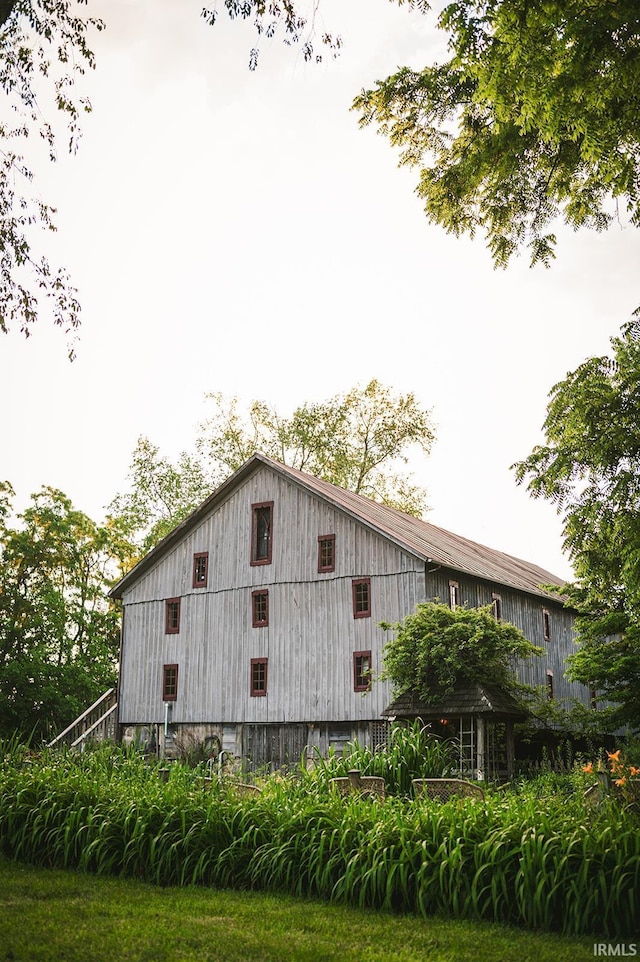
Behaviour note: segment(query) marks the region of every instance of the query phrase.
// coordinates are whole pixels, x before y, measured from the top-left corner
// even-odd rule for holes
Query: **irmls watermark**
[[[593,954],[597,957],[624,957],[629,958],[638,956],[638,943],[594,943],[593,950]]]

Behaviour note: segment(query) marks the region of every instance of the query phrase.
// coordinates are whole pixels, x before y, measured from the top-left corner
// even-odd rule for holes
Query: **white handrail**
[[[73,742],[71,744],[71,748],[75,748],[85,739],[90,736],[93,731],[99,726],[104,723],[109,716],[117,710],[118,705],[115,703],[94,723]]]
[[[60,741],[82,722],[85,718],[111,696],[115,693],[115,688],[110,688],[102,695],[87,709],[79,716],[65,729],[52,740],[47,746],[48,748],[53,747],[56,743]]]

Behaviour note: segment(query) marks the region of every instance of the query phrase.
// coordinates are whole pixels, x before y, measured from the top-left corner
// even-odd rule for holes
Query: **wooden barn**
[[[385,741],[392,693],[388,684],[373,680],[382,670],[383,648],[389,637],[378,624],[402,620],[420,602],[438,599],[453,605],[493,605],[496,615],[517,625],[532,642],[545,647],[545,656],[520,668],[523,682],[546,685],[550,696],[578,698],[588,704],[589,691],[565,680],[563,663],[573,644],[573,616],[539,586],[562,583],[556,576],[532,564],[491,549],[269,459],[256,453],[116,585],[111,595],[122,600],[123,611],[118,710],[120,735],[152,743],[161,754],[205,744],[239,759],[249,768],[277,767],[297,761],[304,749],[326,751],[354,739],[375,746]],[[484,761],[474,756],[468,764],[480,767]]]

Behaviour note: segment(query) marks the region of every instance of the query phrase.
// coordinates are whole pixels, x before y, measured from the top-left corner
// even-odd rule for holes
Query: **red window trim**
[[[178,596],[177,598],[166,599],[165,604],[165,633],[169,634],[180,633],[180,628],[181,604],[181,600]],[[174,627],[170,622],[170,606],[175,605],[177,606],[177,613],[176,624]]]
[[[543,627],[543,637],[545,642],[549,643],[551,640],[551,615],[549,610],[545,608],[542,609]]]
[[[269,592],[265,589],[260,589],[252,591],[252,627],[259,627],[268,626],[269,622]],[[258,596],[264,596],[266,600],[265,603],[265,615],[263,619],[259,619],[256,612]]]
[[[369,674],[371,671],[371,650],[366,650],[364,651],[357,651],[353,653],[353,683],[355,692],[369,691],[371,688],[371,677],[369,677],[366,683],[359,682],[362,673],[358,671],[358,661],[364,658],[368,658],[369,664]]]
[[[547,699],[550,701],[555,700],[554,674],[552,670],[547,669],[546,674],[546,681]]]
[[[177,701],[178,681],[178,674],[179,668],[178,664],[163,664],[162,689],[162,701]],[[174,682],[174,690],[173,694],[167,694],[167,680],[168,670],[172,670]]]
[[[255,566],[269,564],[272,562],[273,545],[273,517],[274,513],[273,509],[274,505],[274,501],[266,501],[252,504],[251,551],[250,565]],[[257,533],[256,528],[257,512],[263,508],[269,508],[270,514],[270,526],[268,544],[268,555],[264,558],[257,558]]]
[[[206,588],[208,581],[208,566],[209,552],[196,552],[193,556],[193,567],[192,588]],[[198,581],[196,577],[198,566],[198,559],[205,559],[204,570],[204,580]]]
[[[493,616],[497,622],[502,622],[502,598],[500,594],[496,593],[492,593],[492,610]]]
[[[318,573],[335,572],[335,534],[319,535],[318,538]],[[331,565],[322,565],[322,546],[324,542],[331,542],[332,546],[331,553]]]
[[[268,658],[264,657],[260,658],[251,658],[250,675],[250,697],[261,697],[267,695],[268,673]],[[260,665],[264,665],[264,688],[255,688],[255,681],[254,668]]]
[[[371,616],[371,593],[370,578],[352,579],[352,590],[353,612],[354,618],[363,618]],[[358,594],[357,587],[365,584],[367,585],[367,609],[358,610]]]
[[[448,584],[449,588],[449,606],[453,611],[460,606],[459,593],[459,583],[454,580],[449,580]]]

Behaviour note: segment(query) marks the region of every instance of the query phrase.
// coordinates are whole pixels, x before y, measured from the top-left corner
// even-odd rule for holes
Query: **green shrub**
[[[322,778],[273,776],[254,797],[243,797],[229,781],[204,789],[201,774],[175,764],[165,785],[156,770],[133,755],[113,749],[80,754],[49,753],[27,760],[16,751],[3,765],[0,786],[0,850],[10,857],[40,865],[76,867],[96,873],[136,877],[165,885],[193,884],[291,893],[373,908],[381,907],[424,915],[443,913],[461,918],[493,920],[535,929],[621,938],[637,933],[640,916],[640,819],[630,810],[608,798],[600,807],[590,807],[581,793],[541,792],[535,781],[504,792],[487,790],[485,800],[453,799],[445,804],[397,796],[375,801],[354,795],[345,799],[327,790]]]

